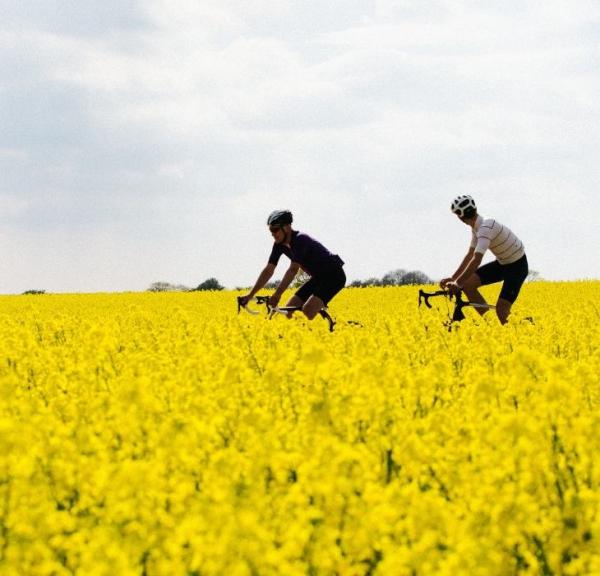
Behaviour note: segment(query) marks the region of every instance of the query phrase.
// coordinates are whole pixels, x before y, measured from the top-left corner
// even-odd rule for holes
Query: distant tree
[[[216,291],[223,290],[225,287],[221,286],[217,279],[212,277],[206,280],[197,286],[193,291]]]
[[[409,271],[404,274],[399,285],[415,285],[430,284],[433,282],[427,275],[420,271]]]
[[[384,275],[381,280],[381,286],[389,286],[402,285],[404,276],[408,273],[403,269],[399,269],[388,272]]]
[[[381,280],[375,277],[373,277],[366,280],[355,280],[348,286],[351,287],[360,287],[360,288],[372,286],[381,286]]]
[[[526,281],[529,282],[539,281],[543,280],[543,279],[538,271],[534,270],[529,270],[529,272],[526,278]]]
[[[382,277],[381,284],[383,286],[400,286],[407,285],[428,284],[432,282],[430,278],[427,275],[420,271],[407,271],[403,269],[397,269],[387,273]]]
[[[280,280],[273,280],[275,281],[270,281],[265,284],[263,288],[269,290],[274,290],[279,286],[280,282]],[[233,290],[240,291],[250,291],[252,287],[246,286],[236,286]]]
[[[23,291],[23,295],[38,295],[45,294],[45,290],[40,290],[32,289],[24,292]]]
[[[380,279],[373,277],[366,280],[355,280],[348,285],[352,287],[385,286],[418,285],[432,283],[432,281],[425,273],[418,271],[407,271],[403,269],[396,269],[387,273]]]
[[[167,282],[154,282],[148,289],[148,291],[153,292],[185,292],[191,290],[187,287],[182,285],[174,285]]]

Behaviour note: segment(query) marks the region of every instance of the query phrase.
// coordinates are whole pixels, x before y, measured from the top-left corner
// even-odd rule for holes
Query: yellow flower
[[[600,449],[600,331],[593,307],[570,304],[599,300],[600,282],[526,284],[507,327],[471,314],[457,329],[446,330],[446,309],[416,310],[414,287],[343,290],[330,307],[338,322],[333,334],[319,317],[314,322],[235,315],[235,293],[54,295],[40,300],[1,296],[0,387],[0,573],[47,575],[278,574],[410,575],[569,574],[600,574],[600,467],[597,455]],[[485,297],[495,300],[498,287],[484,287]],[[535,324],[521,320],[533,315]]]

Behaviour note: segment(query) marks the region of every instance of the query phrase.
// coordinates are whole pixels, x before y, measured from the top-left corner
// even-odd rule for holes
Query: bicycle
[[[302,311],[302,307],[298,306],[271,306],[269,303],[270,296],[258,295],[253,298],[249,301],[253,301],[261,305],[265,305],[267,311],[268,319],[272,319],[277,314],[282,314],[288,316],[292,315],[296,312]],[[238,315],[243,308],[247,312],[253,315],[259,315],[260,311],[248,307],[248,302],[244,304],[243,301],[243,297],[238,296],[237,301]],[[324,307],[317,313],[328,322],[330,332],[333,332],[336,322],[330,315],[326,307]]]

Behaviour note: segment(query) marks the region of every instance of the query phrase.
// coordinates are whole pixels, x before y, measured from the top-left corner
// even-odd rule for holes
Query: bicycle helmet
[[[269,216],[267,221],[267,225],[272,226],[284,226],[292,223],[293,219],[292,213],[288,210],[274,210]]]
[[[467,195],[461,195],[454,199],[451,205],[451,211],[455,214],[460,218],[469,218],[473,216],[476,212],[477,208],[474,200],[471,196]]]

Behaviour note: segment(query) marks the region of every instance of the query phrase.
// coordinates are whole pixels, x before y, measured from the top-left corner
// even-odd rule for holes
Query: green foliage
[[[364,280],[355,280],[348,286],[353,287],[384,286],[420,285],[432,283],[432,280],[424,273],[420,271],[407,271],[403,269],[396,269],[385,274],[381,279],[374,277]]]
[[[149,292],[186,292],[191,290],[187,287],[182,285],[174,285],[167,282],[154,282],[148,289]]]
[[[206,280],[197,286],[193,291],[217,291],[225,289],[219,282],[216,278],[212,277]]]

